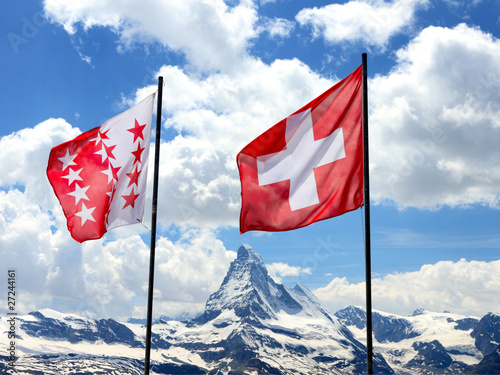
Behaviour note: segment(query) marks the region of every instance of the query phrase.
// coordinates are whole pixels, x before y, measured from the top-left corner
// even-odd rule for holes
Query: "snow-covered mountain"
[[[211,360],[217,363],[216,368],[224,370],[253,371],[260,373],[307,374],[338,374],[361,373],[366,367],[366,359],[365,348],[337,319],[322,308],[319,302],[306,287],[298,285],[289,289],[280,284],[275,283],[269,275],[261,258],[248,244],[239,247],[237,259],[233,262],[219,290],[208,298],[204,314],[197,319],[195,324],[189,326],[185,333],[177,336],[179,346],[185,347],[186,337],[190,337],[190,349],[194,338],[199,346],[197,353],[206,361]],[[386,373],[392,373],[382,357],[378,357],[375,366]],[[206,334],[216,332],[207,342]]]
[[[489,313],[480,319],[447,312],[441,313],[431,312],[419,309],[410,316],[400,316],[377,311],[373,312],[372,319],[375,351],[383,355],[386,360],[397,374],[500,374],[499,348],[500,338],[500,315]],[[358,307],[350,306],[335,313],[341,322],[347,326],[360,341],[364,341],[366,336],[366,315],[364,310]],[[486,367],[490,368],[494,372],[487,372]]]
[[[366,370],[365,326],[366,316],[362,309],[352,306],[331,315],[305,286],[298,285],[290,289],[273,281],[259,255],[247,244],[239,248],[238,253],[220,287],[207,301],[204,313],[195,319],[181,322],[161,319],[153,326],[152,345],[152,374],[363,374]],[[137,323],[122,323],[109,319],[95,320],[44,309],[22,316],[17,316],[16,365],[14,369],[8,365],[8,340],[0,340],[0,373],[35,374],[142,374],[143,370],[145,327]],[[373,316],[375,347],[374,369],[377,374],[431,374],[494,373],[489,371],[496,368],[499,374],[500,315],[489,314],[481,319],[446,313],[420,311],[409,318],[376,311]],[[0,330],[6,338],[9,323],[5,317],[0,317]]]

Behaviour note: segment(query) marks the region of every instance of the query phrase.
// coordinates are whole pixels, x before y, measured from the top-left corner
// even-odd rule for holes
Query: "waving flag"
[[[262,134],[241,150],[237,157],[241,183],[242,205],[240,217],[240,229],[241,233],[251,230],[282,231],[303,227],[317,221],[333,217],[358,208],[363,204],[363,156],[362,133],[362,66],[353,73],[312,101]]]
[[[107,231],[120,226],[142,222],[144,207],[153,106],[154,93],[135,106],[108,120],[102,125],[82,134],[70,141],[54,147],[51,151],[48,162],[47,175],[67,219],[67,226],[73,238],[79,242],[101,238]]]

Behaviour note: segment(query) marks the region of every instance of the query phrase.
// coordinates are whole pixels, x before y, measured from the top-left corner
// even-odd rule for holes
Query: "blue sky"
[[[143,1],[139,7],[127,2],[54,0],[21,2],[8,0],[1,2],[2,95],[0,141],[0,254],[4,268],[17,268],[20,308],[25,312],[48,307],[65,312],[120,318],[145,316],[149,243],[150,209],[146,211],[144,224],[116,229],[100,240],[79,244],[70,238],[61,210],[44,174],[50,148],[98,125],[142,99],[156,88],[158,74],[165,79],[162,124],[159,230],[156,265],[155,315],[178,316],[200,314],[209,295],[217,290],[240,244],[247,243],[260,253],[272,276],[289,286],[303,282],[333,312],[350,304],[364,305],[364,254],[361,209],[290,233],[238,232],[240,189],[235,157],[239,150],[263,131],[299,108],[360,66],[362,52],[368,52],[373,296],[373,308],[405,315],[420,307],[476,315],[500,311],[500,147],[500,4],[494,0],[292,1]]]

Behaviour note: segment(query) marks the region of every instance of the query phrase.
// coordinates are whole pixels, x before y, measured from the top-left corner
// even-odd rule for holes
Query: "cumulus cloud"
[[[222,0],[203,2],[195,0],[186,0],[182,1],[172,0],[158,2],[150,0],[139,3],[133,2],[118,2],[111,0],[96,0],[81,2],[76,2],[69,0],[44,0],[44,9],[51,21],[62,25],[68,33],[75,34],[81,24],[85,30],[95,27],[108,27],[119,35],[121,48],[129,48],[139,43],[150,43],[158,42],[172,50],[184,54],[191,63],[199,67],[209,69],[232,69],[240,59],[247,57],[246,49],[250,40],[257,36],[254,26],[257,20],[257,12],[251,0],[243,1],[231,8]]]
[[[58,298],[62,300],[77,298],[81,295],[81,265],[78,260],[81,259],[81,253],[78,246],[64,233],[55,227],[56,221],[49,211],[42,209],[39,204],[31,200],[28,195],[15,188],[11,188],[7,191],[0,191],[0,240],[1,244],[0,253],[4,266],[15,269],[17,274],[17,287],[20,296],[18,300],[20,309],[32,310],[43,299]]]
[[[26,195],[14,189],[7,192],[0,191],[0,241],[2,245],[0,253],[4,266],[17,271],[17,289],[20,295],[18,310],[24,314],[43,306],[50,307],[65,312],[84,313],[99,317],[110,317],[124,319],[131,316],[143,319],[146,314],[149,262],[149,245],[144,242],[139,235],[108,235],[104,240],[90,241],[80,245],[71,239],[63,224],[56,230],[54,217],[27,199]],[[209,231],[191,230],[183,233],[179,239],[172,241],[159,236],[156,249],[155,295],[155,316],[163,314],[173,317],[184,315],[193,316],[202,312],[208,296],[218,289],[228,268],[237,253],[225,249],[222,243]]]
[[[47,198],[52,191],[45,175],[49,153],[51,148],[55,145],[66,141],[76,136],[81,133],[79,129],[74,128],[63,119],[49,119],[32,128],[27,128],[1,138],[0,145],[0,186],[8,187],[11,186],[21,185],[30,199],[46,206],[48,202]]]
[[[21,262],[23,270],[19,270],[19,275],[30,274],[20,279],[18,287],[22,294],[29,303],[26,309],[30,311],[40,304],[68,312],[83,312],[98,317],[110,317],[124,319],[130,316],[140,318],[146,317],[149,262],[149,246],[138,235],[124,237],[109,241],[92,241],[84,244],[81,248],[67,244],[50,260],[44,265]],[[161,314],[172,317],[187,316],[194,316],[202,312],[209,295],[218,289],[229,266],[235,255],[235,251],[227,251],[222,244],[210,232],[190,231],[174,242],[163,237],[158,238],[156,249],[156,266],[154,292],[155,304],[155,317]],[[29,284],[23,283],[24,278],[31,280]],[[39,278],[32,276],[34,270]]]
[[[372,198],[379,202],[389,199],[401,206],[411,206],[431,208],[479,203],[495,207],[499,205],[500,167],[500,72],[500,41],[492,36],[477,29],[462,24],[452,28],[430,27],[424,30],[406,47],[397,52],[398,64],[388,75],[374,77],[369,83],[371,158]]]
[[[299,266],[291,266],[288,264],[281,262],[276,262],[265,266],[274,280],[278,283],[282,283],[281,277],[295,276],[296,277],[305,274],[310,275],[312,274],[311,267],[304,268]]]
[[[230,263],[236,256],[236,252],[226,250],[223,244],[210,231],[190,230],[181,234],[180,238],[175,241],[160,236],[156,244],[154,299],[155,315],[163,314],[172,317],[184,315],[193,316],[202,312],[209,295],[218,289],[226,273]],[[122,317],[133,316],[141,318],[146,316],[149,263],[149,246],[138,236],[130,236],[103,243],[96,241],[90,242],[83,247],[82,263],[86,300],[89,305],[85,310],[107,315]]]
[[[162,196],[175,198],[177,204],[163,207],[161,220],[167,225],[172,223],[219,226],[236,225],[239,201],[239,183],[234,159],[238,150],[260,133],[329,87],[334,82],[323,78],[297,60],[276,60],[269,65],[246,54],[248,43],[259,31],[255,5],[244,1],[232,8],[218,1],[199,7],[196,1],[166,3],[160,6],[170,10],[162,12],[147,3],[138,11],[132,6],[117,7],[108,2],[87,2],[85,6],[63,1],[46,0],[45,8],[50,17],[72,33],[80,23],[86,28],[106,26],[116,30],[125,44],[140,40],[139,35],[148,36],[174,49],[184,51],[191,60],[200,66],[219,68],[231,61],[232,68],[209,75],[201,75],[173,66],[164,66],[159,72],[168,84],[164,93],[165,125],[175,130],[179,135],[162,146]],[[370,79],[369,86],[372,198],[376,203],[393,202],[400,207],[413,206],[433,209],[445,205],[454,206],[478,203],[498,207],[500,179],[498,144],[500,140],[499,112],[500,108],[500,45],[497,39],[482,31],[462,24],[454,28],[428,27],[396,53],[396,65],[390,72]],[[391,36],[413,21],[416,9],[427,5],[427,0],[396,0],[392,2],[374,1],[355,1],[300,11],[296,20],[304,25],[310,24],[332,42],[353,38],[367,40],[373,45],[384,46]],[[282,36],[289,32],[292,23],[278,19],[267,27]],[[173,17],[174,29],[162,17]],[[151,88],[138,89],[137,96]],[[212,48],[219,43],[228,47]],[[196,19],[202,24],[192,26]],[[185,14],[186,18],[172,15]]]
[[[485,262],[481,261],[468,261],[462,258],[459,262],[442,261],[432,265],[423,265],[420,270],[414,272],[390,274],[382,278],[372,278],[372,286],[373,308],[379,310],[403,315],[410,314],[418,308],[424,308],[431,311],[448,311],[482,317],[486,313],[500,311],[500,303],[497,298],[500,279],[500,261]],[[346,278],[334,278],[327,286],[314,290],[315,295],[333,312],[350,305],[365,306],[365,283],[350,284]]]
[[[296,17],[297,22],[303,26],[311,25],[314,38],[323,37],[327,43],[355,42],[359,41],[375,47],[384,48],[392,37],[406,29],[414,22],[416,9],[425,6],[430,2],[426,0],[395,0],[388,2],[377,0],[354,0],[343,4],[330,4],[320,8],[307,8],[300,11]]]
[[[272,38],[278,37],[283,38],[288,37],[295,27],[295,23],[286,19],[280,18],[276,18],[270,19],[270,18],[265,20],[264,25],[262,29],[267,31]]]

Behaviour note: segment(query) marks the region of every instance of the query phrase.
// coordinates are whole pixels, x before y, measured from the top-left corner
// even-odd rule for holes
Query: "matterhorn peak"
[[[238,250],[237,255],[237,259],[238,259],[243,262],[253,262],[260,263],[264,264],[261,257],[260,256],[250,245],[246,244],[242,244]]]
[[[222,311],[232,310],[237,317],[244,319],[276,319],[276,312],[285,311],[289,313],[297,313],[302,310],[302,306],[294,299],[283,285],[275,283],[269,275],[265,265],[259,254],[248,244],[243,244],[238,250],[236,259],[232,262],[219,290],[211,295],[206,304],[205,311],[198,321],[204,322],[211,320],[220,315]]]
[[[266,267],[260,255],[248,244],[243,244],[238,250],[236,259],[231,263],[230,268],[222,284],[221,288],[228,284],[228,283],[233,284],[236,282],[240,284],[247,284],[255,286],[258,289],[268,289],[267,285],[270,278]]]

